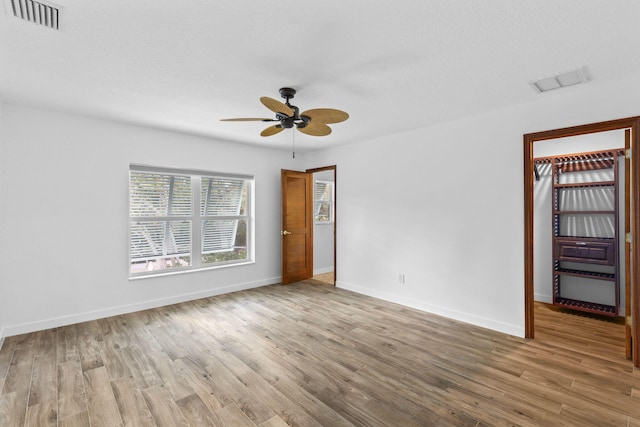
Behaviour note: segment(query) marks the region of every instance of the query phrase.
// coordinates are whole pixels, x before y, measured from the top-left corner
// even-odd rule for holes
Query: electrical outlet
[[[400,273],[398,279],[399,283],[404,284],[405,282],[405,275],[404,273]]]

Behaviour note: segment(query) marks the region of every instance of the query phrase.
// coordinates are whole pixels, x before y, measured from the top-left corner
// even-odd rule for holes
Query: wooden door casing
[[[630,178],[630,188],[629,205],[631,210],[630,221],[630,261],[627,265],[631,268],[629,289],[630,301],[630,313],[625,314],[630,318],[626,320],[630,326],[630,332],[626,337],[625,347],[630,350],[634,367],[640,367],[640,271],[637,267],[638,253],[640,253],[640,241],[637,237],[640,226],[640,216],[636,214],[636,210],[640,203],[640,185],[636,185],[640,180],[640,116],[626,118],[527,134],[523,136],[524,144],[523,148],[524,160],[524,272],[525,338],[534,338],[534,328],[533,247],[533,179],[534,173],[533,146],[535,142],[592,133],[623,129],[630,129],[630,168],[625,168],[625,172]]]
[[[632,307],[631,304],[632,299],[631,284],[632,272],[631,268],[633,261],[631,257],[631,243],[625,236],[631,236],[631,161],[630,156],[625,155],[624,163],[625,177],[625,191],[624,198],[625,202],[624,207],[625,211],[624,220],[625,233],[623,237],[625,241],[625,299],[624,303],[625,309],[625,353],[627,358],[632,358],[632,338],[633,336],[631,322],[632,317],[631,312]],[[630,153],[631,145],[631,129],[625,129],[625,153]]]

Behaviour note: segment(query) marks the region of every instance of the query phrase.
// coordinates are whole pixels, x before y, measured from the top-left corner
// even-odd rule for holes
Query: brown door
[[[313,209],[313,196],[312,175],[308,173],[288,170],[281,170],[282,192],[282,283],[285,284],[307,279],[313,277],[313,219],[312,215]]]

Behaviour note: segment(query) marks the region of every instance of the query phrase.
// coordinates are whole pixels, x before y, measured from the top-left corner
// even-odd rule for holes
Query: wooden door
[[[625,203],[624,207],[625,211],[624,219],[625,223],[625,233],[623,237],[625,240],[625,323],[625,352],[627,358],[632,358],[632,346],[631,305],[631,286],[632,272],[631,243],[627,236],[631,236],[631,163],[629,154],[631,146],[631,129],[625,130],[625,158],[624,162],[625,178]]]
[[[286,170],[281,170],[282,198],[282,283],[285,284],[307,279],[313,277],[313,192],[312,177],[310,173]]]

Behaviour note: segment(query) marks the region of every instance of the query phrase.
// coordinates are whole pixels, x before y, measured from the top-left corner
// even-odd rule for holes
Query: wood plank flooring
[[[293,285],[276,285],[7,338],[0,352],[0,426],[303,426],[640,426],[640,374],[624,356],[624,329],[622,325],[558,311],[546,305],[536,305],[536,340],[525,340],[457,322],[307,280]]]

